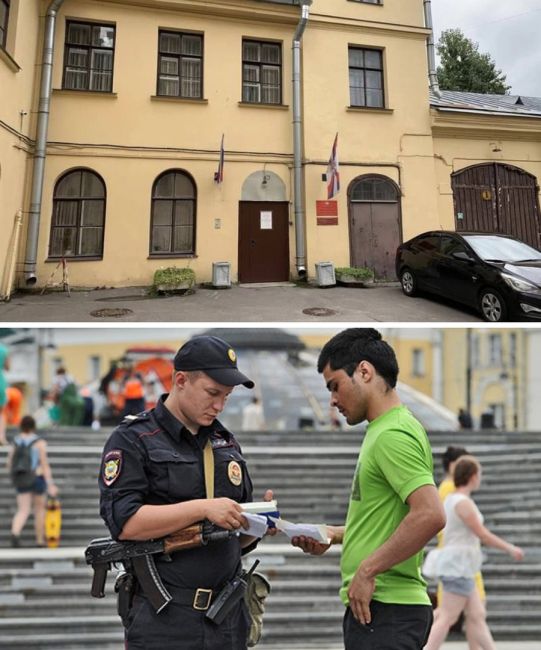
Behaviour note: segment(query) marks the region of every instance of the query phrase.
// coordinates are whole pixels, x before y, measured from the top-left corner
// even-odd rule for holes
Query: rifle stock
[[[157,612],[162,610],[172,598],[163,584],[157,570],[153,556],[157,554],[168,554],[228,539],[239,532],[216,528],[211,522],[203,521],[179,530],[161,539],[144,541],[116,541],[110,538],[98,538],[91,541],[85,552],[85,560],[93,569],[91,592],[92,597],[102,598],[105,594],[104,588],[108,571],[114,563],[122,563],[126,571],[134,573],[145,594]]]
[[[206,543],[203,536],[204,523],[199,523],[174,532],[163,538],[164,546],[164,553],[170,554],[169,553],[205,545]]]

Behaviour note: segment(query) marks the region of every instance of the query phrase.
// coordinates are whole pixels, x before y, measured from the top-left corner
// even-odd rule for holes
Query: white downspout
[[[430,33],[427,38],[427,51],[428,63],[429,79],[430,89],[439,99],[442,95],[439,85],[436,69],[435,50],[434,36],[431,6],[431,0],[424,0],[424,16],[426,28],[430,30]]]
[[[302,163],[302,119],[301,96],[301,42],[309,17],[309,10],[312,0],[301,0],[301,18],[299,22],[293,39],[292,48],[293,116],[294,174],[294,206],[296,250],[296,267],[297,273],[300,278],[306,277],[305,226],[305,211],[303,191],[304,187]]]
[[[47,135],[49,119],[54,43],[57,13],[64,0],[53,0],[46,11],[42,60],[42,66],[36,137],[36,143],[33,166],[32,183],[24,268],[24,276],[26,284],[34,285],[38,279],[35,274],[38,244],[46,151]]]

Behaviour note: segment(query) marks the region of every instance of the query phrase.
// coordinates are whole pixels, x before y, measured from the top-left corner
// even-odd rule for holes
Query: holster
[[[131,608],[136,587],[136,579],[134,575],[128,572],[120,572],[116,579],[114,589],[117,594],[117,610],[123,625],[126,629],[128,626],[128,619]]]
[[[250,618],[250,628],[248,632],[247,647],[254,647],[260,640],[262,632],[263,616],[265,609],[265,601],[271,589],[269,582],[262,574],[255,572],[248,576],[246,592],[244,596]]]

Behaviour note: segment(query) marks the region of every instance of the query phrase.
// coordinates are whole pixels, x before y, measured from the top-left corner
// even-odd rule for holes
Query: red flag
[[[328,200],[332,199],[340,190],[340,185],[339,164],[337,150],[337,143],[338,133],[336,133],[331,155],[329,161],[326,175],[327,185]]]
[[[224,154],[225,156],[224,147],[224,134],[222,134],[221,144],[220,149],[220,155],[218,168],[214,175],[214,181],[218,184],[223,183],[224,173]]]

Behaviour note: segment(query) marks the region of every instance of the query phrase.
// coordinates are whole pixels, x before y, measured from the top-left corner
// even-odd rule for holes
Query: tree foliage
[[[478,44],[467,38],[460,29],[450,29],[443,31],[437,45],[437,51],[441,60],[441,64],[437,69],[439,84],[441,89],[446,90],[482,93],[505,94],[512,88],[505,84],[506,76],[501,70],[496,69],[496,65],[489,53],[480,53]]]

